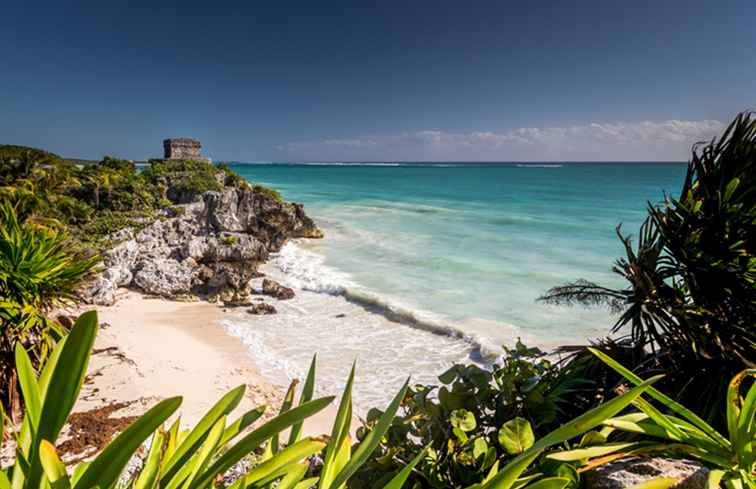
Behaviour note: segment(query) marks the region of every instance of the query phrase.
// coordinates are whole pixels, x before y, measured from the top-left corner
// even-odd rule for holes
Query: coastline
[[[281,392],[265,380],[242,344],[224,332],[219,325],[223,310],[216,305],[205,302],[178,302],[149,297],[130,290],[118,292],[122,296],[115,305],[96,307],[102,327],[97,337],[86,380],[74,411],[84,412],[119,403],[132,403],[127,407],[118,411],[117,416],[130,416],[142,413],[159,399],[179,395],[184,398],[180,411],[182,423],[185,427],[193,426],[220,397],[231,389],[241,384],[247,384],[245,396],[237,409],[239,413],[262,404],[269,405],[265,418],[275,412],[282,399]]]

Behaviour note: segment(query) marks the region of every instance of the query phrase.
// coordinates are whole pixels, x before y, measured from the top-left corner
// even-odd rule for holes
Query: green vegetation
[[[37,366],[46,358],[55,342],[64,332],[61,326],[45,317],[51,309],[73,299],[76,287],[86,276],[95,263],[95,258],[87,258],[68,251],[68,235],[30,221],[20,222],[15,209],[8,202],[0,203],[0,403],[15,414],[20,410],[17,382],[17,374],[14,368],[14,351],[17,345],[23,345],[30,350],[32,365]]]
[[[612,289],[582,280],[552,289],[543,299],[551,303],[605,305],[622,314],[612,330],[627,335],[606,348],[616,357],[618,350],[624,350],[625,362],[642,374],[661,371],[668,373],[662,387],[717,426],[725,426],[724,407],[717,401],[725,398],[729,379],[743,368],[753,366],[756,352],[756,198],[756,119],[753,114],[745,113],[737,116],[720,138],[706,145],[695,147],[679,199],[668,197],[662,206],[648,205],[648,217],[640,229],[637,246],[633,247],[631,239],[618,232],[627,256],[618,260],[612,269],[628,282],[624,289]],[[583,352],[581,362],[593,355]],[[601,386],[608,390],[612,384]]]
[[[748,369],[740,372],[729,382],[726,400],[727,436],[721,434],[693,412],[652,387],[645,392],[674,415],[663,414],[648,401],[638,397],[634,403],[638,411],[603,421],[604,428],[591,439],[597,444],[550,455],[550,459],[581,464],[583,471],[625,456],[664,452],[679,454],[699,459],[714,467],[709,477],[710,486],[717,487],[722,482],[727,489],[756,488],[756,383],[752,382],[745,397],[742,396],[742,384],[748,379],[756,378],[756,370]],[[632,384],[639,385],[643,380],[620,364],[597,350],[591,351]],[[606,443],[606,438],[614,432],[644,435],[642,440],[627,443]]]
[[[215,487],[219,476],[252,453],[256,454],[251,468],[233,484],[234,488],[262,488],[278,481],[278,487],[334,489],[345,487],[379,444],[407,392],[406,383],[361,442],[353,446],[349,435],[352,417],[352,391],[355,369],[351,371],[339,404],[330,436],[325,440],[301,436],[303,421],[328,406],[334,398],[312,399],[315,385],[315,358],[303,387],[298,404],[294,405],[296,381],[289,389],[278,415],[259,427],[245,433],[245,429],[263,415],[264,407],[254,408],[230,422],[227,417],[244,396],[244,385],[233,389],[216,403],[192,430],[180,432],[178,419],[165,431],[162,426],[181,404],[180,396],[161,401],[121,433],[91,461],[76,466],[70,475],[57,453],[54,445],[79,394],[87,369],[98,326],[96,312],[82,314],[67,336],[63,337],[37,375],[23,346],[16,345],[15,356],[19,379],[27,409],[17,436],[17,456],[14,466],[0,472],[0,488],[54,488],[131,487],[135,488],[180,487],[191,489]],[[536,441],[513,432],[509,436],[516,457],[499,471],[498,460],[492,460],[484,483],[469,487],[492,489],[565,487],[571,480],[565,477],[545,477],[540,472],[521,477],[544,450],[578,436],[613,417],[641,395],[657,379],[651,379],[571,421]],[[151,435],[151,446],[142,466],[129,480],[119,483],[119,478],[130,459]],[[412,469],[426,453],[422,451],[412,462],[382,485],[385,489],[397,489],[403,487]],[[307,457],[322,454],[322,464],[313,476],[305,478],[311,470]],[[280,435],[289,428],[289,435],[285,446],[281,446]]]

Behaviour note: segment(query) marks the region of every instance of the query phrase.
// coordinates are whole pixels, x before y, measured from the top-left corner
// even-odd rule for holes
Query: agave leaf
[[[383,413],[374,427],[365,437],[358,447],[357,447],[347,465],[340,471],[330,487],[338,488],[348,480],[367,460],[389,428],[402,401],[406,395],[410,379],[408,377],[403,386]]]
[[[39,418],[41,410],[41,403],[39,390],[36,376],[30,359],[27,352],[19,341],[15,349],[16,368],[26,410],[26,416],[30,421],[32,432],[36,432],[39,422]]]
[[[175,452],[178,442],[178,434],[180,427],[181,416],[177,416],[177,417],[169,429],[167,433],[167,441],[165,450],[162,457],[161,467],[161,471],[164,470],[165,465],[168,460]]]
[[[294,486],[294,489],[309,489],[318,481],[318,477],[313,477],[311,478],[305,479]]]
[[[601,457],[617,452],[622,452],[645,445],[643,443],[633,442],[627,443],[611,443],[583,448],[552,453],[545,456],[550,459],[565,462],[570,462]]]
[[[225,394],[203,417],[197,424],[184,441],[177,446],[175,451],[170,458],[164,465],[162,470],[161,483],[166,484],[177,471],[180,466],[185,463],[199,446],[208,434],[211,429],[215,426],[219,419],[230,413],[239,404],[247,387],[243,384]]]
[[[720,483],[722,479],[725,474],[725,471],[720,469],[714,469],[709,472],[705,489],[717,489],[720,487]]]
[[[0,471],[0,489],[11,489],[12,486],[10,481],[5,471],[1,470]]]
[[[294,398],[296,390],[296,386],[298,385],[298,379],[293,379],[288,388],[283,400],[279,413],[280,414],[284,413],[289,410],[292,406],[294,402]],[[270,445],[272,453],[277,453],[279,449],[279,434],[277,434],[272,437]]]
[[[141,472],[133,485],[133,489],[154,489],[157,485],[160,469],[160,464],[163,453],[163,445],[166,435],[161,429],[154,433],[149,452]]]
[[[336,475],[336,468],[334,463],[338,452],[341,450],[344,440],[348,435],[352,417],[352,403],[351,398],[356,364],[353,364],[344,390],[342,396],[332,430],[330,440],[326,450],[323,467],[321,471],[319,483],[319,488],[324,489],[332,487],[332,483]]]
[[[537,481],[527,486],[526,485],[526,489],[564,489],[570,483],[569,479],[561,477],[548,477]]]
[[[317,355],[313,355],[313,358],[311,362],[303,389],[300,398],[299,405],[300,405],[311,400],[314,394],[316,369]],[[301,422],[296,424],[291,428],[291,432],[289,438],[288,445],[295,443],[301,435],[303,425]]]
[[[21,478],[21,484],[34,488],[39,486],[42,475],[42,467],[39,458],[39,445],[42,440],[56,440],[78,396],[87,368],[92,348],[98,327],[97,315],[94,311],[81,314],[68,335],[64,345],[60,351],[49,381],[41,409],[38,429],[30,444],[28,453],[30,454],[29,467],[25,483]],[[14,474],[14,488],[17,481]]]
[[[676,441],[684,441],[686,438],[685,434],[670,420],[650,403],[639,397],[633,404],[637,407],[666,432],[666,437],[671,440]]]
[[[693,424],[719,444],[728,447],[730,446],[730,442],[702,419],[694,413],[677,402],[650,386],[646,392],[651,397],[662,403],[668,408]],[[588,349],[601,360],[629,381],[637,386],[642,383],[642,379],[621,364],[602,352],[594,348]]]
[[[428,445],[408,464],[384,486],[383,489],[401,489],[414,468],[423,458],[426,454],[431,445]]]
[[[326,397],[307,402],[274,418],[245,436],[237,443],[230,448],[216,460],[211,465],[207,470],[194,481],[191,487],[193,489],[206,487],[217,475],[224,472],[243,457],[249,453],[274,434],[282,431],[296,423],[320,411],[333,401],[333,397]]]
[[[73,489],[88,489],[96,485],[107,488],[114,484],[131,457],[149,435],[153,433],[164,421],[176,411],[182,401],[182,397],[174,397],[162,401],[148,411],[117,436],[90,464],[75,485]]]
[[[245,478],[247,484],[251,484],[261,480],[266,477],[275,472],[282,469],[290,470],[289,466],[296,463],[309,456],[319,452],[327,445],[321,441],[308,438],[304,439],[282,450],[270,459],[264,462],[250,471]]]
[[[756,382],[751,386],[742,404],[739,394],[741,381],[747,376],[756,377],[756,369],[748,369],[737,375],[732,381],[728,390],[728,428],[730,428],[730,411],[737,411],[737,415],[733,422],[733,426],[730,430],[730,436],[735,448],[736,453],[741,462],[741,466],[749,467],[753,464],[754,458],[754,435],[756,428],[754,425],[754,417],[756,413]]]
[[[233,439],[241,432],[261,417],[265,410],[265,406],[259,406],[245,413],[238,418],[227,427],[224,432],[220,442],[219,441],[219,446],[224,446]]]
[[[222,416],[212,427],[203,442],[196,456],[192,460],[190,464],[193,468],[190,474],[185,481],[183,485],[184,489],[188,489],[198,474],[206,468],[210,460],[214,456],[225,427],[226,416]]]
[[[41,462],[45,475],[50,483],[51,489],[68,489],[71,487],[69,478],[64,465],[59,458],[53,445],[45,439],[40,442],[39,454]]]
[[[631,486],[630,489],[668,489],[678,484],[680,480],[679,478],[667,477],[658,477],[648,481],[638,484]]]
[[[293,489],[302,479],[306,474],[309,467],[308,463],[299,463],[293,465],[288,471],[286,475],[282,478],[276,488],[277,489]]]

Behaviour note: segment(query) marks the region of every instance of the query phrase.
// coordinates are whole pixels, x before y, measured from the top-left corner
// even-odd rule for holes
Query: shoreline
[[[220,397],[239,384],[247,384],[247,391],[236,411],[241,412],[262,404],[268,405],[266,417],[280,405],[282,393],[264,378],[242,344],[226,333],[219,324],[223,310],[217,305],[205,302],[177,302],[151,297],[129,290],[118,294],[123,296],[112,306],[100,306],[95,308],[102,326],[96,340],[87,376],[74,411],[79,412],[94,410],[113,403],[134,403],[118,412],[118,416],[139,414],[159,399],[179,395],[184,398],[180,411],[183,426],[193,426]]]

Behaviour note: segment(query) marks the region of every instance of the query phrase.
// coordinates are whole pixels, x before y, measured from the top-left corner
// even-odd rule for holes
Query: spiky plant
[[[613,270],[625,279],[627,285],[619,290],[581,280],[551,289],[540,299],[551,303],[607,306],[621,314],[612,331],[627,333],[636,349],[651,351],[652,355],[633,367],[644,369],[663,369],[673,373],[665,388],[674,390],[677,395],[686,395],[692,378],[699,385],[714,389],[711,395],[716,399],[722,398],[728,380],[742,368],[756,366],[756,119],[753,113],[740,113],[719,138],[708,143],[695,145],[682,190],[678,198],[667,197],[662,205],[648,204],[648,217],[641,227],[637,245],[634,249],[630,238],[618,232],[628,256],[617,261]],[[695,406],[702,398],[698,390],[688,402]],[[715,417],[724,411],[717,406],[706,406]]]
[[[31,352],[33,364],[38,364],[45,358],[54,342],[62,333],[60,326],[45,317],[51,309],[75,298],[75,289],[95,264],[96,258],[84,258],[69,251],[67,234],[30,222],[21,222],[14,207],[6,201],[0,205],[0,401],[13,412],[17,412],[19,396],[16,387],[16,375],[13,353],[18,342],[22,344]]]

